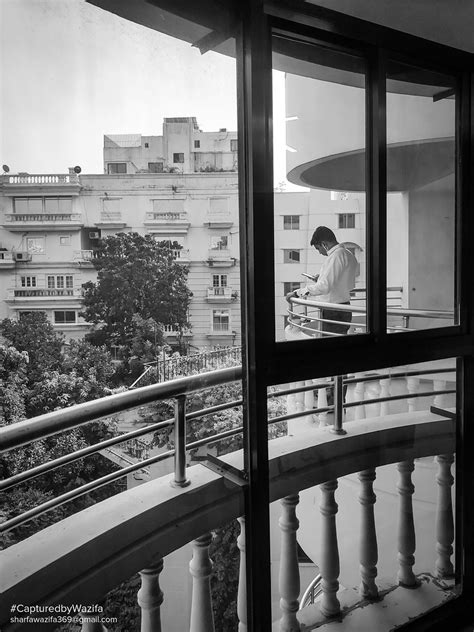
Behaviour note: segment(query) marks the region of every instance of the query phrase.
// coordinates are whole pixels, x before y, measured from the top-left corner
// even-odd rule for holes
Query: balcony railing
[[[209,287],[207,291],[207,300],[210,302],[230,302],[237,299],[237,292],[230,287],[222,287]]]
[[[20,298],[33,298],[56,297],[80,298],[82,295],[81,290],[72,288],[21,288],[8,290],[7,300],[10,300]]]
[[[187,212],[178,212],[164,211],[162,212],[150,212],[146,213],[145,221],[144,223],[152,229],[154,227],[159,227],[161,232],[178,233],[186,233],[190,225],[189,217]]]
[[[391,393],[391,380],[407,381],[407,391],[402,398],[412,402],[428,397],[434,405],[446,405],[455,373],[451,366],[409,371],[397,370],[334,380],[337,407],[362,411],[344,426],[314,427],[269,442],[270,501],[281,500],[281,555],[279,572],[281,631],[309,630],[338,620],[342,630],[359,615],[372,611],[377,619],[377,632],[382,632],[457,596],[453,586],[453,510],[451,500],[453,455],[455,448],[455,421],[452,414],[435,414],[424,410],[392,415],[387,407],[402,397]],[[9,450],[124,410],[163,399],[175,398],[175,417],[140,428],[19,473],[0,483],[3,491],[68,463],[165,427],[173,428],[174,448],[69,491],[3,523],[0,531],[7,531],[111,481],[165,459],[174,458],[174,473],[113,496],[41,531],[1,552],[3,601],[0,606],[0,623],[9,624],[13,604],[98,603],[106,592],[138,571],[143,581],[138,596],[144,632],[161,631],[160,607],[164,597],[159,585],[164,556],[192,541],[193,556],[190,568],[193,577],[190,632],[213,632],[212,601],[209,580],[212,570],[208,550],[211,539],[210,530],[237,518],[241,529],[238,544],[242,559],[236,609],[242,630],[246,625],[244,478],[237,484],[242,455],[236,451],[221,458],[222,467],[216,471],[212,458],[187,468],[186,453],[242,432],[239,427],[186,444],[186,422],[214,412],[242,406],[241,399],[186,414],[186,395],[241,379],[241,368],[236,367],[144,387],[26,420],[0,429],[0,448]],[[318,557],[321,594],[298,611],[299,579],[296,508],[300,503],[299,491],[320,488],[320,529],[311,524],[311,533],[321,533],[321,553]],[[338,478],[357,473],[361,528],[358,534],[353,528],[348,546],[353,552],[356,537],[359,543],[360,588],[339,589],[339,549],[342,544],[336,526]],[[412,475],[416,459],[438,454],[432,473],[432,489],[438,493],[432,559],[415,564],[415,531]],[[392,510],[398,513],[398,527],[394,529],[390,586],[377,580],[377,532],[373,514],[376,500],[373,490],[378,467],[396,463]],[[314,380],[271,393],[269,397],[287,399],[287,414],[268,419],[269,425],[299,420],[333,411],[332,406],[314,407],[314,393],[325,394],[328,381]],[[378,384],[382,396],[368,400],[359,394],[371,384]],[[344,380],[353,391],[349,403],[343,404],[341,393]],[[28,623],[14,625],[15,630],[31,629]],[[431,378],[436,389],[423,391]],[[91,629],[85,621],[82,630]]]
[[[14,267],[15,263],[15,260],[12,251],[0,251],[0,269],[3,268],[9,268]]]
[[[352,320],[349,333],[365,333],[367,329],[367,314],[366,307],[355,303],[351,297],[351,305],[329,303],[302,298],[290,298],[288,312],[288,326],[286,334],[288,339],[311,337],[335,337],[343,335],[324,330],[324,322],[336,325],[347,325],[347,322],[333,319],[329,320],[322,315],[322,310],[335,310],[352,313]],[[388,306],[386,312],[389,319],[393,319],[392,324],[387,324],[387,333],[394,333],[405,331],[416,331],[412,324],[424,320],[431,321],[434,326],[449,326],[455,324],[453,311],[407,309]]]
[[[59,185],[79,184],[79,175],[74,173],[75,174],[51,174],[19,175],[13,175],[3,176],[3,181],[5,184],[16,185],[30,185],[35,186],[40,185],[61,184]]]
[[[94,257],[94,251],[92,250],[75,250],[73,253],[73,260],[76,262],[91,262]]]
[[[19,232],[27,228],[31,230],[54,230],[79,229],[83,224],[83,219],[81,214],[73,213],[24,213],[20,214],[14,213],[6,213],[4,226],[7,230]]]

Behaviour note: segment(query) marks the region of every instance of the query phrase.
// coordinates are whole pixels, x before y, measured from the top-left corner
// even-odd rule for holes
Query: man
[[[339,244],[333,231],[325,226],[318,226],[314,232],[310,243],[319,253],[327,258],[321,268],[319,275],[314,277],[314,283],[310,283],[304,287],[289,293],[286,297],[288,301],[293,297],[307,297],[311,299],[315,295],[320,302],[350,305],[350,291],[354,288],[358,265],[357,260],[351,252]],[[321,315],[321,331],[333,334],[346,334],[349,329],[352,318],[352,312],[329,308],[321,308]],[[343,321],[338,323],[326,322],[324,321]]]

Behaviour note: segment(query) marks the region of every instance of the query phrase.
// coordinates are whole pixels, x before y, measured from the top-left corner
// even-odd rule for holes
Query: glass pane
[[[365,61],[355,55],[300,41],[278,34],[273,39],[274,202],[275,216],[275,333],[277,341],[313,338],[326,338],[366,332],[365,296],[366,290],[365,114]],[[294,288],[290,293],[286,291],[289,284]]]
[[[123,10],[117,2],[104,9],[85,2],[46,3],[2,2],[5,42],[2,69],[6,85],[23,85],[20,101],[11,93],[2,105],[10,124],[1,138],[11,169],[1,177],[0,245],[20,260],[33,257],[39,287],[27,276],[20,290],[17,266],[4,266],[5,291],[23,293],[0,307],[0,320],[7,331],[22,322],[24,328],[8,346],[15,374],[0,376],[18,395],[7,424],[53,411],[61,417],[62,408],[112,395],[103,405],[106,412],[115,395],[129,397],[129,408],[107,418],[110,422],[79,426],[64,434],[20,448],[5,458],[6,477],[107,440],[107,445],[44,476],[30,479],[1,499],[0,523],[67,492],[78,496],[20,526],[0,540],[7,550],[16,542],[19,554],[32,562],[24,567],[27,585],[38,585],[40,602],[56,589],[34,580],[33,571],[59,578],[60,585],[78,586],[77,564],[61,557],[64,541],[48,533],[68,532],[69,550],[81,545],[80,574],[92,568],[99,587],[93,598],[104,605],[105,627],[132,630],[160,626],[140,621],[138,572],[144,569],[143,604],[151,598],[148,581],[159,582],[165,596],[160,610],[163,629],[189,630],[192,594],[206,628],[210,611],[217,629],[237,630],[239,624],[236,606],[241,552],[237,540],[243,526],[243,488],[235,482],[244,469],[242,430],[242,386],[237,366],[241,365],[239,196],[235,41],[231,36],[238,21],[224,12],[215,29],[175,15],[181,3],[168,7],[165,20],[156,5],[144,13],[162,16],[154,24],[166,33],[110,12]],[[51,531],[40,533],[42,557],[24,552],[25,539],[46,527]],[[82,519],[112,547],[91,552],[92,533],[79,527]],[[160,537],[166,557],[161,575],[152,557]],[[176,410],[176,399],[159,397],[178,382],[179,400],[187,405]],[[77,490],[106,476],[115,479],[81,495]],[[160,391],[153,405],[143,404],[143,387]],[[212,595],[200,594],[201,577],[209,578]],[[42,320],[36,328],[30,321],[40,319],[33,293],[41,299]],[[51,569],[49,556],[63,565],[59,574]],[[26,603],[29,596],[16,589],[15,602]],[[134,550],[123,567],[121,550]],[[70,236],[70,248],[58,248],[64,236]],[[229,471],[215,466],[216,462],[227,462]],[[140,11],[131,4],[127,16]],[[16,572],[4,571],[16,583]],[[30,349],[34,339],[42,351]],[[105,594],[116,583],[115,595]],[[175,438],[175,416],[180,429]]]
[[[459,588],[454,582],[454,464],[456,448],[456,364],[454,358],[440,361],[378,369],[343,376],[312,379],[269,387],[269,454],[273,622],[285,615],[285,600],[298,598],[298,619],[309,630],[325,623],[327,614],[350,618],[351,630],[393,629],[457,596]],[[376,616],[365,598],[378,594],[384,602]],[[398,585],[399,581],[413,588],[407,601],[407,589]]]
[[[455,309],[455,165],[456,85],[455,78],[391,61],[387,76],[387,284],[387,319],[390,332],[441,327],[456,324]]]

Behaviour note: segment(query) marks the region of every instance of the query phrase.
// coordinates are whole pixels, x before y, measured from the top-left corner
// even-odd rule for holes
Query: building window
[[[212,315],[212,324],[214,332],[224,332],[229,331],[230,319],[230,314],[228,310],[213,310]]]
[[[217,236],[211,236],[210,241],[210,248],[213,250],[225,250],[228,248],[229,238],[227,235],[223,235],[219,236],[215,235]]]
[[[213,275],[212,276],[212,285],[214,288],[221,287],[227,287],[227,274],[215,274]]]
[[[284,230],[299,230],[300,226],[300,216],[298,215],[285,215],[283,218],[283,226]]]
[[[163,173],[163,162],[149,162],[148,164],[148,168],[149,172],[154,173]]]
[[[45,237],[28,237],[26,240],[26,245],[28,253],[37,254],[44,254],[45,250]]]
[[[285,297],[288,293],[292,292],[301,287],[301,282],[297,282],[291,281],[289,282],[285,282],[283,283],[284,289],[284,295]]]
[[[126,174],[127,172],[127,163],[108,163],[107,167],[108,169],[108,174]]]
[[[35,276],[21,276],[21,287],[33,287],[31,288],[37,287],[37,281]]]
[[[54,324],[72,324],[76,323],[76,311],[54,311]]]
[[[149,143],[147,142],[145,142],[144,145],[145,148],[149,148]]]
[[[238,149],[238,140],[236,139],[231,139],[230,143],[230,147],[231,151],[237,151]]]
[[[283,257],[284,263],[299,263],[300,261],[300,250],[296,250],[284,249],[283,252]]]
[[[65,289],[63,288],[72,289],[73,287],[73,275],[48,275],[47,280],[47,285],[48,289]]]
[[[355,214],[353,213],[346,213],[342,214],[338,214],[338,228],[341,229],[351,229],[355,228]]]
[[[65,235],[67,236],[61,236],[60,235],[59,242],[61,246],[70,245],[71,243],[71,236],[69,235]]]
[[[200,140],[194,140],[194,148],[200,148]]]
[[[184,153],[173,153],[173,163],[184,163]]]
[[[14,198],[14,210],[15,214],[40,214],[44,213],[55,214],[72,214],[72,198],[68,197],[40,197],[36,198]]]

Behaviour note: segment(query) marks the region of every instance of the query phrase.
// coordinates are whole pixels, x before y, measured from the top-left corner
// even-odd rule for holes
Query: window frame
[[[301,215],[291,214],[289,215],[283,215],[283,230],[300,230],[300,221]],[[297,220],[296,222],[293,220]]]
[[[286,264],[300,264],[301,262],[301,249],[282,249],[283,251],[283,263]],[[298,257],[297,259],[292,258],[291,252],[292,253],[297,253]]]
[[[184,152],[174,152],[173,155],[173,164],[184,164],[185,160],[184,157]]]
[[[53,321],[54,325],[68,325],[77,324],[77,311],[75,310],[53,310]],[[64,314],[64,321],[58,321],[57,318],[57,314]],[[66,315],[67,314],[73,314],[74,316],[74,320],[67,320]]]
[[[107,174],[110,175],[120,175],[127,174],[127,162],[119,161],[121,162],[108,162],[107,165]],[[119,166],[120,167],[124,166],[124,170],[119,170]],[[116,168],[117,170],[114,169]]]
[[[338,229],[356,229],[356,213],[337,213],[338,219]],[[347,225],[351,223],[353,225]]]

